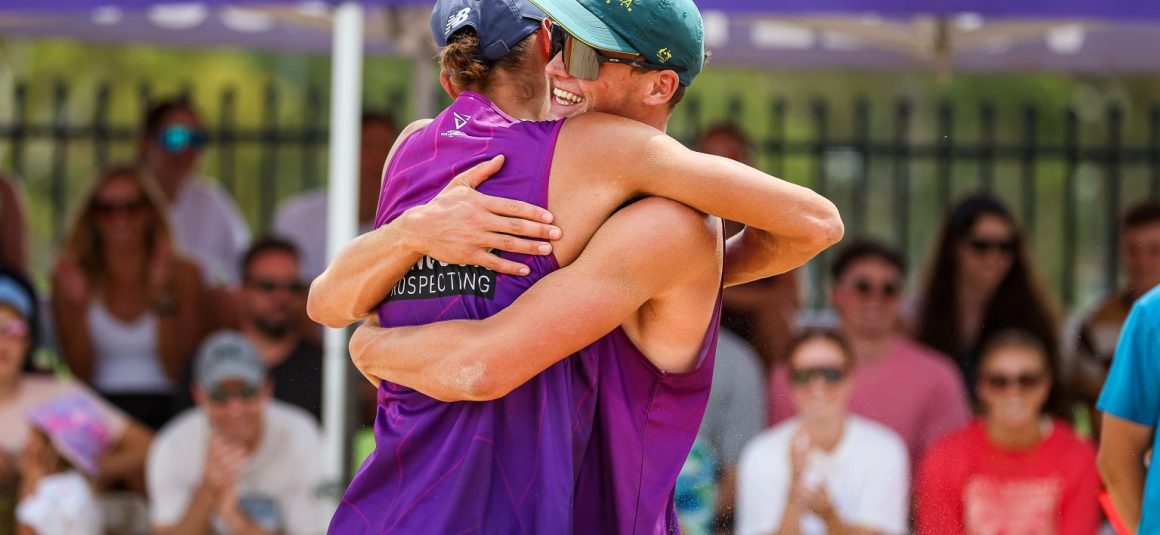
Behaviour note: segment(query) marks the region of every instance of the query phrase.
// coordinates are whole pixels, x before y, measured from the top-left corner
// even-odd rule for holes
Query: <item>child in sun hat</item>
[[[89,479],[98,473],[98,459],[112,446],[113,436],[101,412],[87,397],[77,394],[66,394],[45,403],[30,411],[29,418],[34,428],[21,459],[23,477],[16,521],[39,535],[85,535],[103,533],[103,522],[99,504]]]

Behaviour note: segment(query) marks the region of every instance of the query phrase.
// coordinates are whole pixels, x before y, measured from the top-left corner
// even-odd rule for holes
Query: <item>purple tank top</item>
[[[678,534],[679,528],[673,498],[677,477],[693,445],[708,402],[720,324],[721,292],[699,353],[696,368],[686,373],[668,373],[658,370],[635,345],[620,327],[580,352],[580,361],[598,380],[595,421],[578,475],[574,516],[574,534],[614,534],[625,535]]]
[[[380,385],[374,431],[377,446],[351,482],[330,525],[330,533],[464,534],[469,533],[559,533],[572,523],[572,501],[579,450],[573,438],[573,428],[588,432],[576,423],[574,385],[586,383],[566,358],[501,399],[488,402],[442,403],[408,388],[385,382]],[[408,208],[426,202],[438,194],[455,175],[500,153],[506,156],[504,168],[481,185],[481,192],[547,207],[548,178],[555,142],[562,122],[520,122],[505,114],[480,94],[464,92],[428,126],[404,140],[387,169],[375,226],[391,221]],[[559,267],[554,256],[509,256],[531,268],[530,276],[521,277],[501,275],[480,267],[448,265],[426,258],[413,267],[377,311],[383,326],[421,325],[442,320],[487,318],[508,306],[534,283]]]

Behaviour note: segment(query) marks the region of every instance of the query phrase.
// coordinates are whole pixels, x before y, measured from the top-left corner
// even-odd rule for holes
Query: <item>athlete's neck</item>
[[[515,119],[523,121],[539,121],[548,119],[549,103],[547,92],[547,85],[541,80],[523,81],[516,75],[507,73],[501,69],[493,73],[493,78],[486,88],[480,92],[506,113]]]

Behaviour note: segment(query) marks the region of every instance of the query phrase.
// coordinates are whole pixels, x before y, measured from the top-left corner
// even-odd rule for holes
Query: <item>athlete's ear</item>
[[[678,89],[680,81],[675,71],[668,70],[650,72],[650,81],[644,103],[650,106],[657,106],[662,105],[667,106]]]
[[[446,70],[440,70],[440,82],[445,91],[453,100],[457,98],[460,92],[454,88],[449,75]]]
[[[542,52],[547,61],[551,61],[552,57],[550,56],[552,40],[548,22],[546,18],[542,23],[540,28],[536,34],[538,41],[537,45]]]

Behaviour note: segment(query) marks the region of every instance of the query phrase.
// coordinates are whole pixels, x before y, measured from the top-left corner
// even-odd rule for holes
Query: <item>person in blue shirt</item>
[[[1160,533],[1160,472],[1149,469],[1150,459],[1160,443],[1156,430],[1160,422],[1160,287],[1144,295],[1134,306],[1124,326],[1110,372],[1097,404],[1104,415],[1098,458],[1099,469],[1118,512],[1131,533]]]

